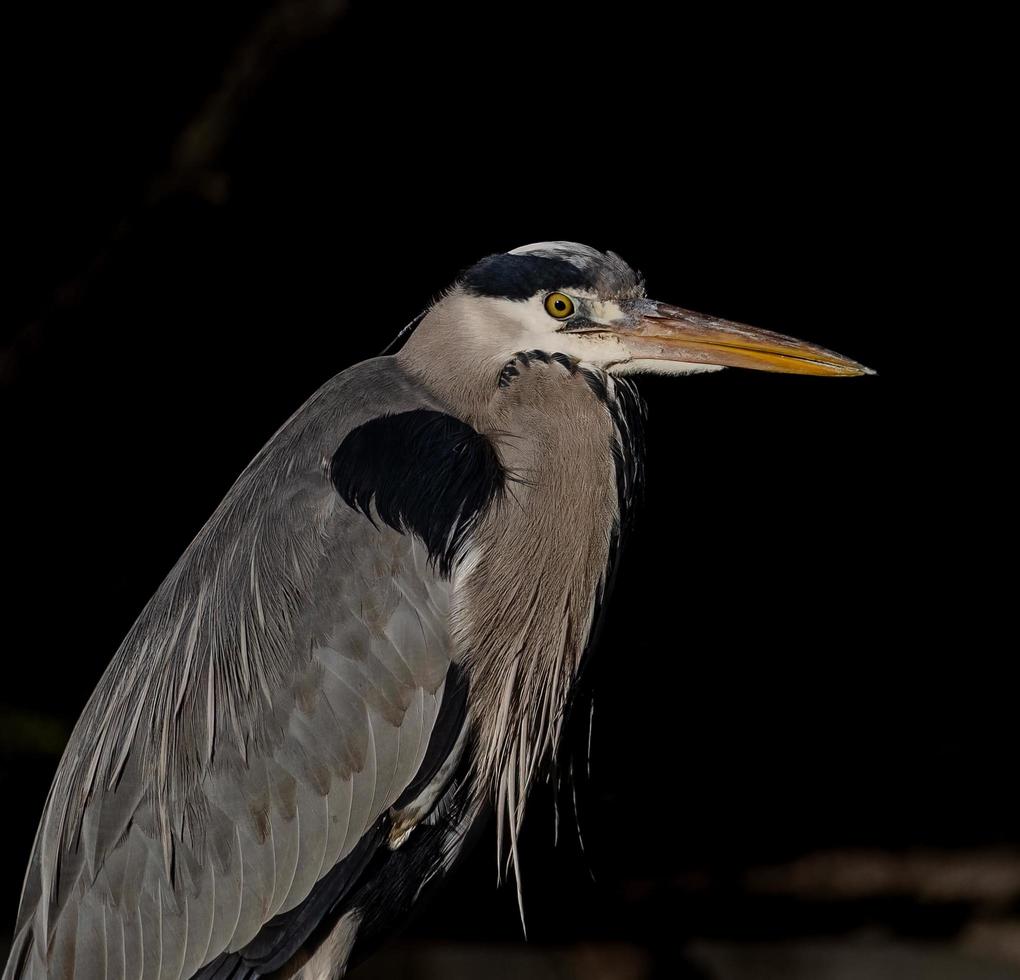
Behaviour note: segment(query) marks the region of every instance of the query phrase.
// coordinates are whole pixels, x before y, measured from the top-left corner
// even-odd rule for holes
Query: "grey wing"
[[[247,470],[136,622],[84,712],[58,769],[33,850],[5,979],[42,976],[184,980],[221,955],[245,948],[273,918],[298,907],[330,872],[342,864],[419,774],[442,704],[453,655],[448,629],[449,584],[435,570],[420,540],[368,520],[338,497],[320,464],[350,421],[342,421],[343,385],[317,397],[287,424]],[[386,375],[378,388],[397,404],[414,401],[405,386]]]

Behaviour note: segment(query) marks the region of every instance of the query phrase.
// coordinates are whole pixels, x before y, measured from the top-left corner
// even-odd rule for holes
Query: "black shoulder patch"
[[[536,255],[507,253],[493,255],[483,259],[470,268],[465,274],[462,281],[468,291],[477,295],[506,298],[513,300],[525,300],[541,291],[573,287],[595,288],[595,280],[591,272],[563,259]]]
[[[338,493],[351,506],[373,519],[372,504],[381,520],[398,531],[414,533],[426,544],[430,558],[444,575],[449,576],[457,550],[476,519],[503,490],[506,477],[495,449],[488,439],[463,422],[445,413],[427,410],[416,410],[370,420],[350,432],[333,455],[330,471],[331,480]]]

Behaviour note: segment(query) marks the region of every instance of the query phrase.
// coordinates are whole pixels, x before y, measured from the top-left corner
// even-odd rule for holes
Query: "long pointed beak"
[[[872,370],[849,358],[815,345],[776,333],[647,300],[637,300],[630,304],[626,317],[607,326],[619,338],[635,360],[656,360],[821,376],[855,376],[875,374]]]

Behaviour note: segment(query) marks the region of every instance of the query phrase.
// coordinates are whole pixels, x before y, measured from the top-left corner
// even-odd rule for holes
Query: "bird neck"
[[[512,859],[528,789],[540,767],[556,750],[571,688],[582,661],[606,585],[626,507],[634,492],[640,470],[640,401],[630,384],[572,360],[535,357],[522,359],[511,375],[502,376],[509,355],[491,353],[502,348],[496,338],[514,336],[512,323],[469,323],[470,310],[453,294],[431,310],[397,356],[400,366],[448,410],[492,441],[505,475],[505,489],[476,522],[454,567],[451,597],[451,630],[459,662],[466,666],[471,688],[474,763],[478,789],[497,807],[499,835],[509,834]]]
[[[470,678],[475,741],[474,758],[479,787],[496,806],[498,831],[509,837],[511,858],[516,863],[514,846],[529,788],[543,764],[556,753],[571,689],[581,664],[604,589],[621,520],[621,501],[613,446],[626,454],[614,416],[615,386],[611,379],[598,378],[608,389],[604,398],[594,392],[579,370],[574,375],[558,363],[534,362],[494,396],[487,410],[487,434],[496,447],[506,474],[506,490],[481,518],[453,575],[450,628]]]
[[[425,388],[450,413],[481,432],[490,427],[493,409],[493,396],[498,390],[500,374],[514,350],[499,351],[493,339],[504,325],[475,322],[477,312],[456,297],[449,297],[429,311],[395,357],[402,370]]]

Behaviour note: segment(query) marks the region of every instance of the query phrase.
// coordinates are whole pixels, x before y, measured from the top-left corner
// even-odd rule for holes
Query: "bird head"
[[[424,344],[437,335],[456,337],[458,352],[477,363],[501,364],[520,350],[558,351],[613,374],[685,374],[737,367],[776,372],[843,377],[874,373],[855,361],[821,347],[780,334],[694,312],[647,298],[641,277],[616,255],[571,242],[544,242],[487,257],[470,267],[427,315],[415,339]]]

